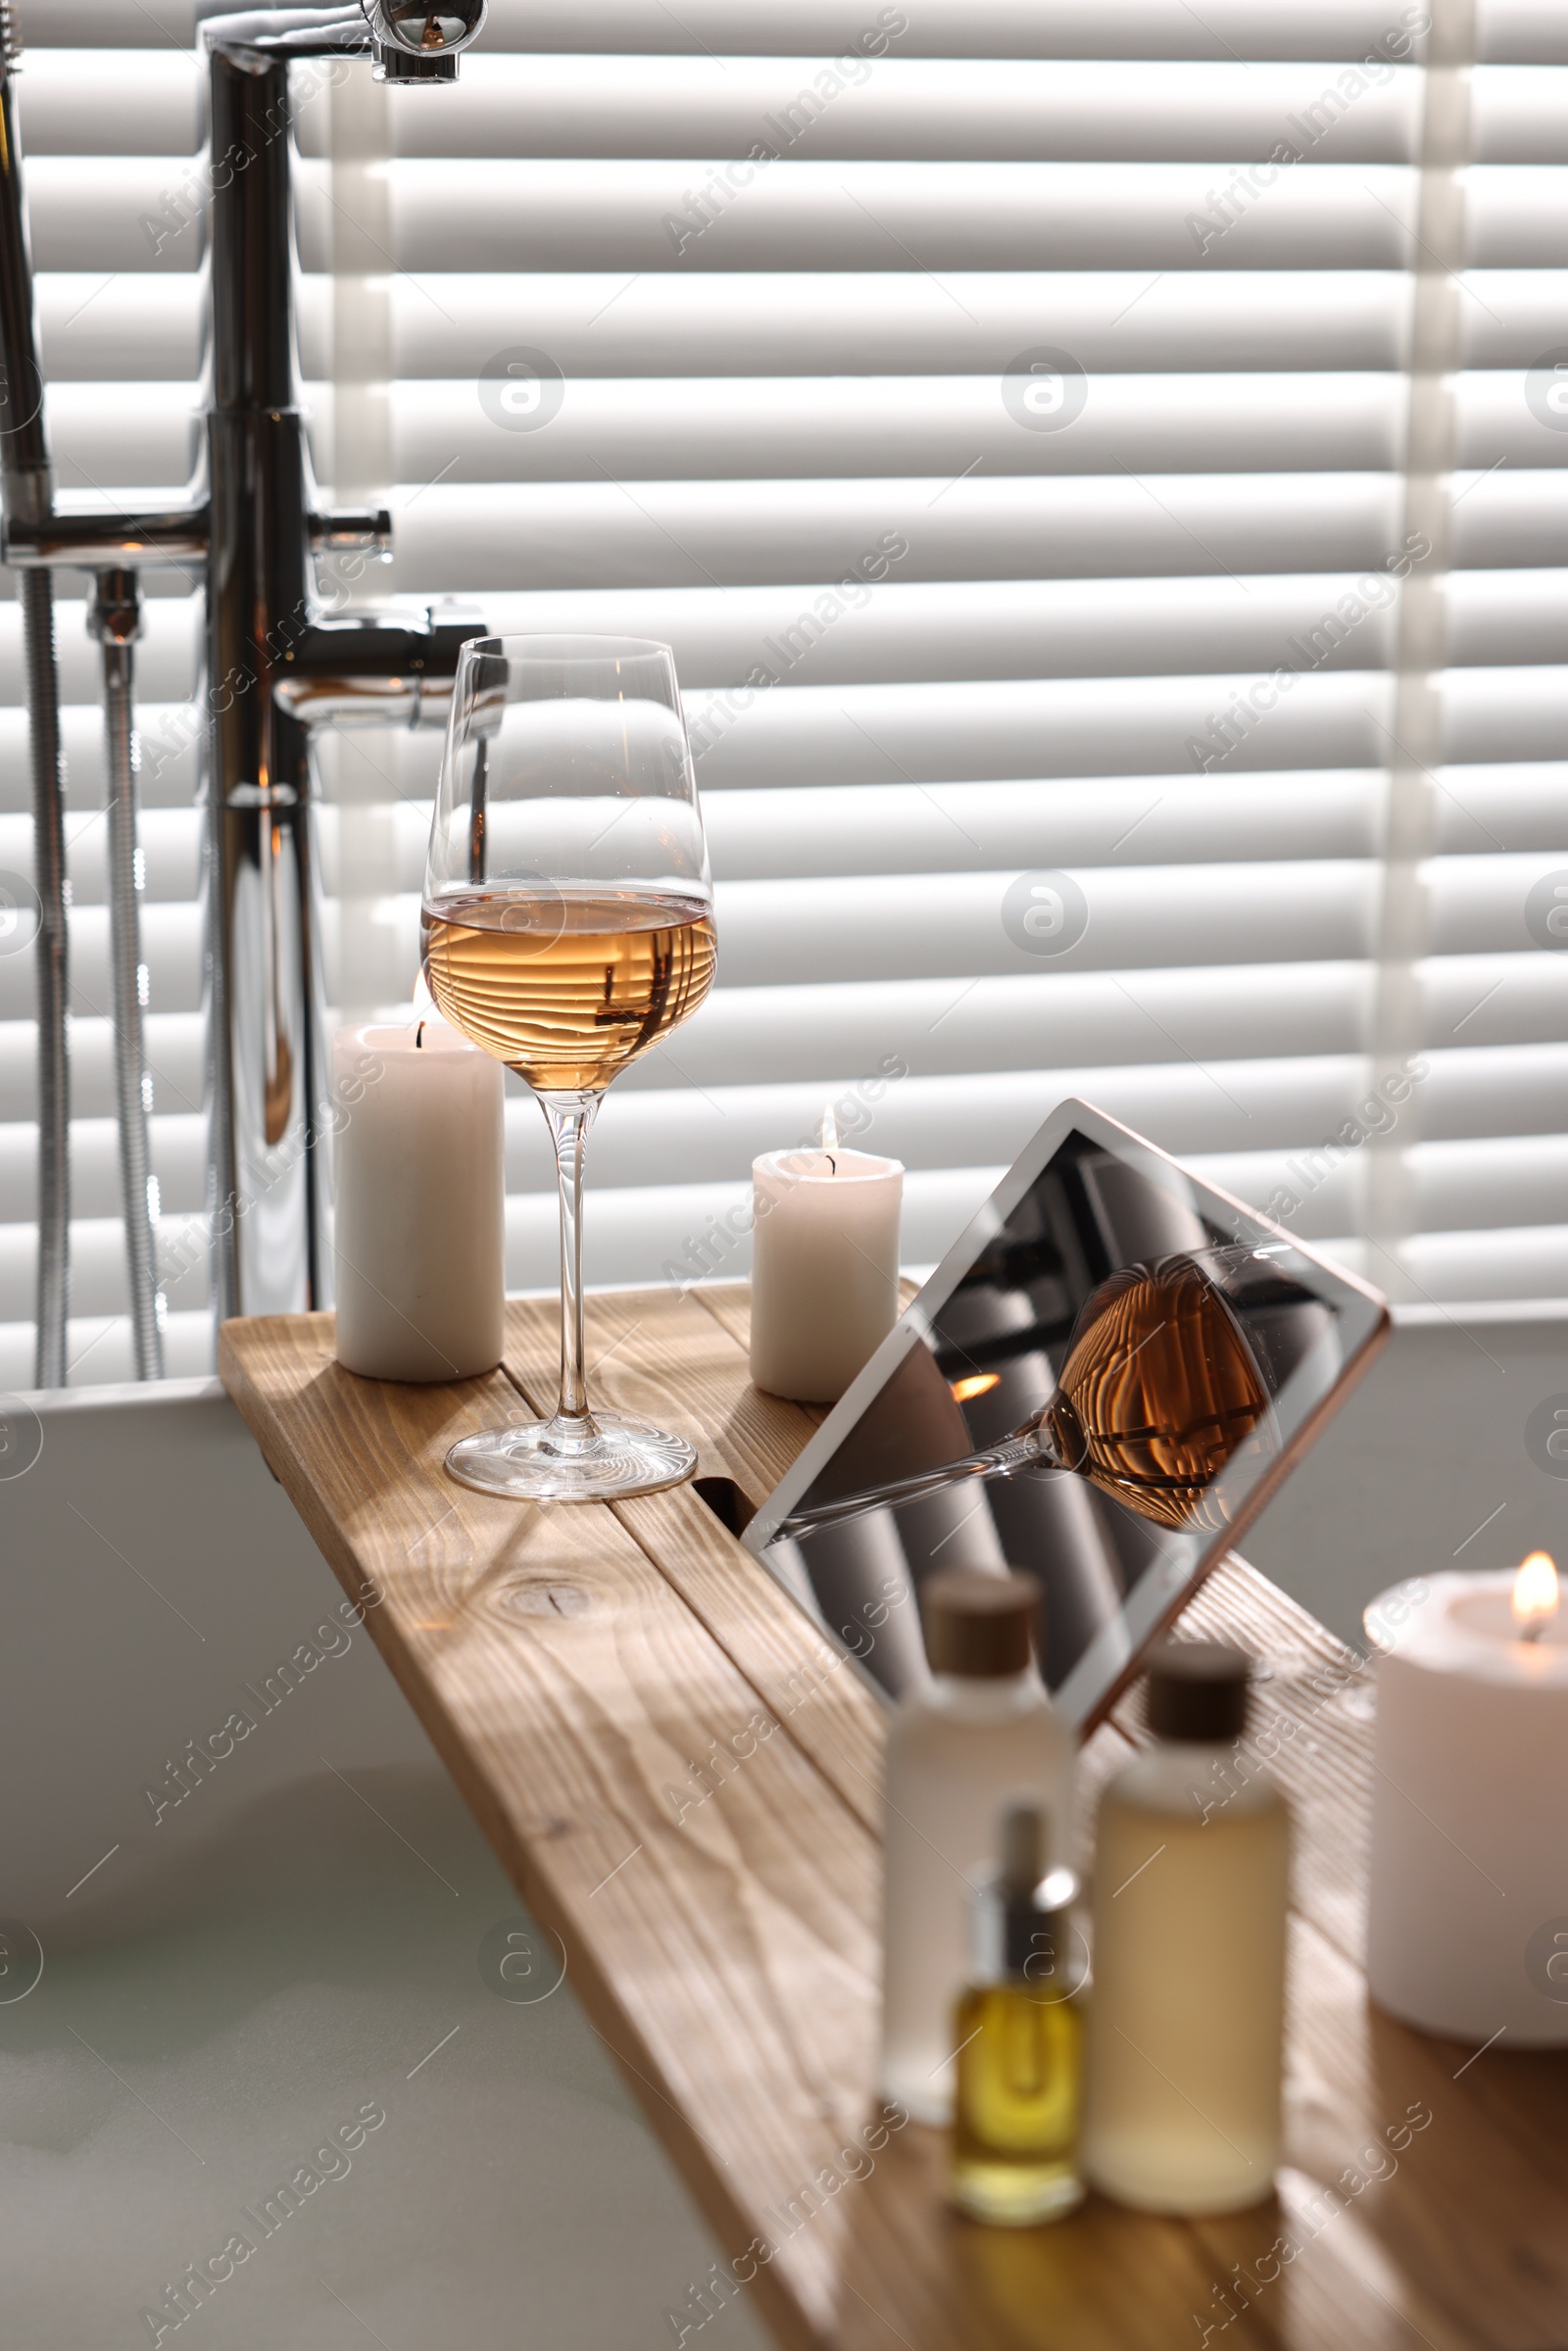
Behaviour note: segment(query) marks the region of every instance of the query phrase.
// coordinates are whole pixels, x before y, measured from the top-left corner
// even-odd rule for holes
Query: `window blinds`
[[[1568,1294],[1567,799],[1559,755],[1568,704],[1567,31],[1541,0],[1482,5],[1299,0],[1277,10],[1173,1],[736,0],[500,0],[454,91],[376,91],[363,69],[300,97],[301,339],[320,477],[340,503],[379,494],[394,508],[397,594],[461,600],[494,628],[624,630],[671,641],[686,695],[718,884],[719,984],[694,1022],[616,1085],[590,1145],[589,1278],[684,1281],[746,1269],[738,1227],[752,1154],[809,1133],[822,1111],[906,1162],[906,1258],[932,1262],[1056,1098],[1080,1092],[1404,1298]],[[63,485],[90,499],[182,483],[193,458],[201,243],[190,8],[55,0],[30,23],[23,100],[54,445]],[[207,1362],[194,768],[195,601],[166,576],[140,653],[150,1022],[172,1370]],[[74,1378],[128,1369],[111,1102],[96,661],[70,602],[60,612],[71,784],[75,1070]],[[388,1011],[410,997],[435,736],[330,741],[321,757],[329,977],[339,1012]],[[22,1386],[30,1359],[33,1053],[26,956],[0,959],[0,1383]],[[554,1196],[542,1121],[524,1096],[509,1102],[509,1279],[554,1281]],[[0,612],[7,760],[0,866],[28,870],[15,604]]]

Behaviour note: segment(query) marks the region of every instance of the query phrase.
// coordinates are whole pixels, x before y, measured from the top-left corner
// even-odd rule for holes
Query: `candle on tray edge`
[[[470,1377],[495,1367],[503,1348],[505,1206],[502,1065],[445,1023],[429,1016],[405,1026],[374,1025],[340,1028],[333,1038],[333,1101],[336,1113],[334,1249],[337,1359],[361,1376],[422,1382]]]
[[[1568,1625],[1558,1609],[1555,1571],[1545,1553],[1533,1553],[1518,1571],[1439,1574],[1385,1592],[1366,1612],[1366,1630],[1378,1651],[1368,1936],[1368,1982],[1378,2003],[1412,2025],[1479,2044],[1506,2033],[1508,2047],[1568,2045]]]

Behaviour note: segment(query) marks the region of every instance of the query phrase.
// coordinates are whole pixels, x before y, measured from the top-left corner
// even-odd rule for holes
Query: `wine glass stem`
[[[539,1098],[549,1123],[557,1160],[561,1221],[561,1306],[562,1328],[560,1390],[555,1419],[581,1423],[591,1433],[586,1382],[581,1273],[581,1212],[583,1146],[602,1099],[596,1094],[550,1093]]]

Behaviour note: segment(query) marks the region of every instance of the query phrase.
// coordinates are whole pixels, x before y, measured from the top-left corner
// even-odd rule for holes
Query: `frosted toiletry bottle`
[[[1247,1711],[1249,1661],[1240,1651],[1216,1643],[1168,1641],[1153,1652],[1148,1673],[1148,1722],[1156,1741],[1106,1786],[1098,1811],[1094,1897],[1095,1946],[1082,2165],[1092,2184],[1123,2203],[1154,2213],[1198,2216],[1243,2209],[1269,2197],[1280,2153],[1280,2092],[1290,1823],[1287,1803],[1260,1765],[1239,1748]]]
[[[946,2124],[953,2111],[953,2010],[969,1974],[971,1891],[992,1869],[999,1815],[1011,1799],[1038,1802],[1050,1826],[1049,1868],[1071,1859],[1073,1740],[1069,1725],[1052,1706],[1034,1664],[1034,1629],[1041,1590],[1030,1577],[949,1570],[925,1580],[919,1593],[931,1677],[906,1695],[894,1718],[888,1739],[884,1803],[884,1945],[881,2089],[921,2123]]]

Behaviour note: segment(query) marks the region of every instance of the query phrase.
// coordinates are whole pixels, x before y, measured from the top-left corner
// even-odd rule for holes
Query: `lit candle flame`
[[[411,1019],[414,1024],[439,1018],[437,1005],[421,970],[416,976],[413,996]]]
[[[1558,1579],[1553,1560],[1544,1551],[1535,1551],[1526,1558],[1517,1572],[1512,1589],[1511,1606],[1522,1640],[1537,1641],[1556,1614],[1559,1599]]]
[[[836,1167],[833,1158],[839,1148],[839,1137],[832,1105],[824,1107],[821,1124],[821,1149],[828,1157],[836,1175]]]
[[[1001,1373],[989,1372],[967,1376],[951,1385],[951,1392],[956,1401],[960,1404],[992,1391],[1001,1384]]]

